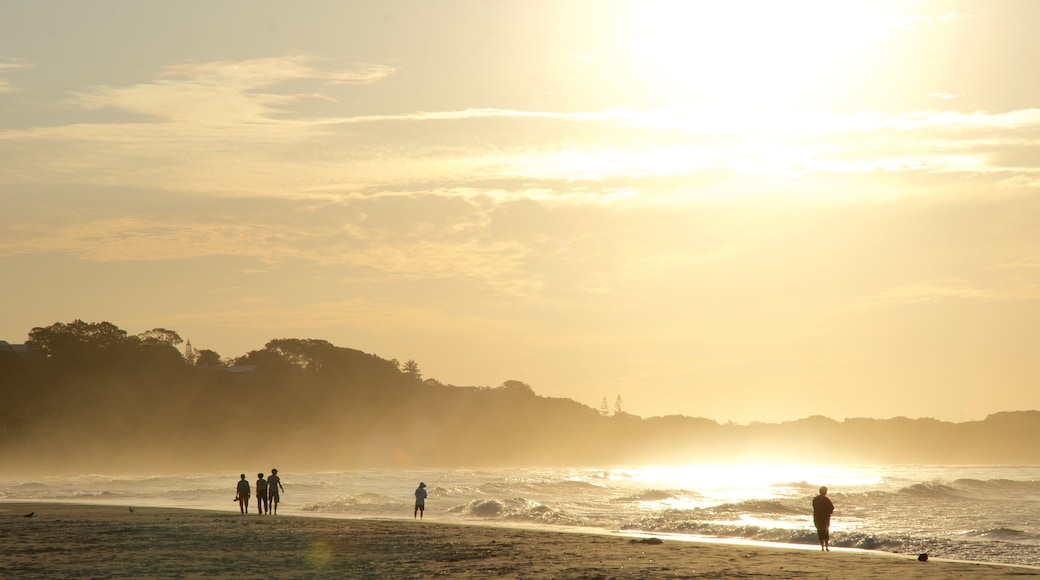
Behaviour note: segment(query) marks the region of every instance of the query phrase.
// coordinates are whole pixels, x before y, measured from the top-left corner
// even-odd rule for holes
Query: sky
[[[704,2],[530,0],[496,1],[12,1],[0,3],[0,338],[23,343],[32,328],[70,321],[110,322],[133,334],[161,326],[230,360],[278,338],[312,338],[419,365],[424,377],[459,386],[527,382],[539,395],[570,398],[598,409],[604,399],[642,417],[679,414],[740,423],[786,421],[812,416],[979,420],[991,413],[1040,408],[1040,122],[1039,36],[1040,4],[1031,0]]]

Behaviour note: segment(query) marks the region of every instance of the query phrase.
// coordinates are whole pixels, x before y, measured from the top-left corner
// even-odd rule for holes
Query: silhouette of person
[[[412,518],[417,517],[422,520],[425,504],[425,500],[427,496],[426,486],[425,482],[421,482],[415,491],[415,511]]]
[[[248,513],[248,508],[250,497],[251,488],[245,474],[241,474],[241,477],[237,485],[236,494],[236,498],[239,503],[241,513],[244,514]]]
[[[264,475],[262,472],[258,474],[258,479],[256,483],[256,491],[258,506],[258,512],[261,516],[266,513],[270,514],[268,487],[269,481],[264,479]]]
[[[830,519],[834,510],[834,506],[831,500],[827,497],[828,489],[825,485],[819,488],[819,494],[812,500],[814,522],[821,547],[821,550],[829,551],[829,533]]]
[[[277,508],[280,501],[280,492],[284,492],[284,488],[280,482],[277,469],[272,469],[271,474],[267,479],[269,495],[270,508],[274,514],[277,514]]]

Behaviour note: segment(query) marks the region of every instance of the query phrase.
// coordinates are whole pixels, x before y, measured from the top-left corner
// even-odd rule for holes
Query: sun
[[[651,1],[634,4],[626,18],[624,42],[635,73],[648,90],[660,91],[679,101],[732,108],[788,108],[833,92],[833,83],[839,83],[866,58],[870,58],[875,46],[898,26],[898,20],[885,11],[884,3],[848,0],[738,1],[731,2]]]

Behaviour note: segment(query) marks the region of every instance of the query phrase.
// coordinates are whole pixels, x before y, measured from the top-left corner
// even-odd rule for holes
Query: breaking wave
[[[583,520],[538,502],[521,498],[514,498],[505,500],[489,499],[476,500],[450,508],[447,512],[466,517],[545,524],[566,525],[581,525]]]

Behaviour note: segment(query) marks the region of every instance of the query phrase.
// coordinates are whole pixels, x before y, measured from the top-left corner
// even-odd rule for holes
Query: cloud
[[[4,61],[0,60],[0,93],[15,92],[20,90],[20,88],[1,76],[10,71],[32,68],[35,66],[29,63],[14,61]]]
[[[87,109],[110,108],[177,123],[211,125],[229,125],[249,122],[270,124],[277,123],[273,118],[279,105],[317,96],[309,93],[289,94],[262,93],[257,91],[292,80],[309,79],[338,84],[372,84],[393,75],[397,70],[391,66],[361,63],[349,70],[327,71],[310,66],[314,59],[307,56],[286,56],[242,61],[214,61],[166,66],[157,81],[125,87],[98,87],[89,91],[73,93],[79,105]]]
[[[244,202],[239,208],[226,204],[209,206],[202,200],[173,214],[174,203],[159,200],[149,209],[109,207],[110,215],[78,216],[63,223],[55,217],[0,225],[0,258],[30,255],[65,255],[92,262],[147,262],[189,260],[207,257],[231,257],[274,269],[290,263],[329,268],[353,282],[379,283],[447,279],[468,282],[494,296],[525,296],[533,294],[538,285],[524,268],[531,251],[528,241],[490,236],[486,229],[484,210],[447,199],[432,199],[404,202],[425,207],[418,218],[393,214],[397,203],[380,199],[348,206],[330,205],[310,211],[293,202]]]
[[[1024,127],[1040,127],[1040,109],[1034,108],[995,113],[984,111],[967,112],[930,110],[889,113],[866,111],[841,114],[825,112],[776,114],[770,111],[753,112],[745,111],[722,111],[704,107],[669,107],[643,111],[613,110],[612,119],[627,121],[633,125],[659,129],[668,128],[686,133],[735,135],[751,134],[807,136],[871,132],[889,129],[908,130],[938,128],[954,131],[969,129],[1012,129]]]
[[[1040,296],[1040,288],[1027,279],[1002,283],[987,286],[975,284],[967,280],[959,279],[945,279],[928,282],[917,282],[902,285],[886,291],[860,303],[860,306],[875,306],[909,304],[917,304],[942,301],[989,301],[1022,298],[1035,298]]]
[[[397,72],[396,68],[388,65],[370,64],[358,64],[351,70],[335,72],[327,75],[324,78],[332,83],[339,84],[360,84],[365,85],[379,82],[393,75]]]
[[[935,174],[1001,174],[1001,180],[1040,172],[1040,166],[1023,162],[1009,167],[1001,151],[1040,142],[1040,108],[998,112],[912,111],[893,115],[874,112],[777,115],[769,112],[736,112],[691,106],[640,110],[621,108],[573,112],[522,110],[490,107],[365,114],[337,101],[339,86],[353,83],[360,91],[397,73],[393,66],[363,63],[334,69],[308,54],[255,59],[184,63],[163,68],[151,82],[122,86],[103,86],[72,92],[68,105],[84,113],[84,121],[0,132],[0,155],[12,162],[0,168],[0,182],[8,187],[39,183],[139,188],[189,194],[343,201],[378,196],[430,196],[507,202],[522,198],[545,203],[582,205],[668,203],[775,194],[784,189],[801,198],[806,175],[872,176],[878,173]],[[653,189],[663,179],[673,179],[672,195]],[[100,123],[88,114],[102,110],[118,115]],[[317,115],[307,103],[337,104]]]
[[[344,118],[334,121],[338,123],[369,123],[387,121],[445,121],[502,118],[531,119],[550,119],[599,122],[608,121],[622,121],[632,116],[632,111],[625,109],[609,109],[597,112],[571,112],[565,113],[546,111],[527,111],[493,108],[471,108],[454,111],[420,111],[389,115],[374,115]]]
[[[918,31],[922,29],[975,18],[976,16],[972,14],[965,14],[952,11],[940,14],[926,15],[908,15],[893,20],[891,28],[909,31]]]
[[[447,328],[455,335],[481,336],[498,335],[517,331],[515,325],[509,321],[482,316],[471,312],[456,312],[421,304],[410,304],[397,301],[383,301],[373,298],[354,298],[335,301],[322,301],[304,304],[284,304],[275,300],[245,295],[238,288],[234,302],[214,309],[189,309],[170,315],[182,326],[198,326],[203,325],[235,329],[240,332],[252,329],[266,333],[270,337],[277,336],[289,329],[296,331],[310,331],[323,336],[331,328],[357,329],[354,332],[388,334],[427,332],[443,336]],[[155,317],[122,321],[124,325],[133,328],[148,328],[165,323]]]
[[[973,287],[962,281],[949,281],[936,283],[915,283],[902,286],[882,293],[878,298],[878,302],[891,304],[904,303],[918,303],[936,300],[961,299],[986,299],[995,297],[995,292]]]
[[[300,116],[287,116],[282,108],[294,102],[330,98],[320,93],[272,92],[276,86],[294,80],[341,85],[345,83],[372,84],[395,73],[394,67],[365,64],[343,70],[326,70],[315,67],[306,55],[251,60],[192,63],[168,67],[152,82],[125,86],[99,87],[73,92],[66,106],[85,112],[104,110],[123,114],[124,118],[102,122],[73,122],[60,125],[0,131],[0,149],[8,159],[21,161],[0,169],[0,183],[84,183],[93,185],[155,187],[190,192],[253,194],[263,192],[293,194],[302,174],[308,173],[298,144],[329,133],[325,122]]]
[[[101,262],[175,260],[210,255],[245,255],[276,260],[288,251],[265,242],[273,235],[285,235],[284,231],[272,232],[270,228],[246,224],[221,224],[163,219],[151,219],[141,216],[123,216],[112,218],[90,220],[64,225],[49,225],[40,223],[9,226],[10,233],[0,244],[0,254],[5,256],[51,253],[64,254],[87,260]]]

